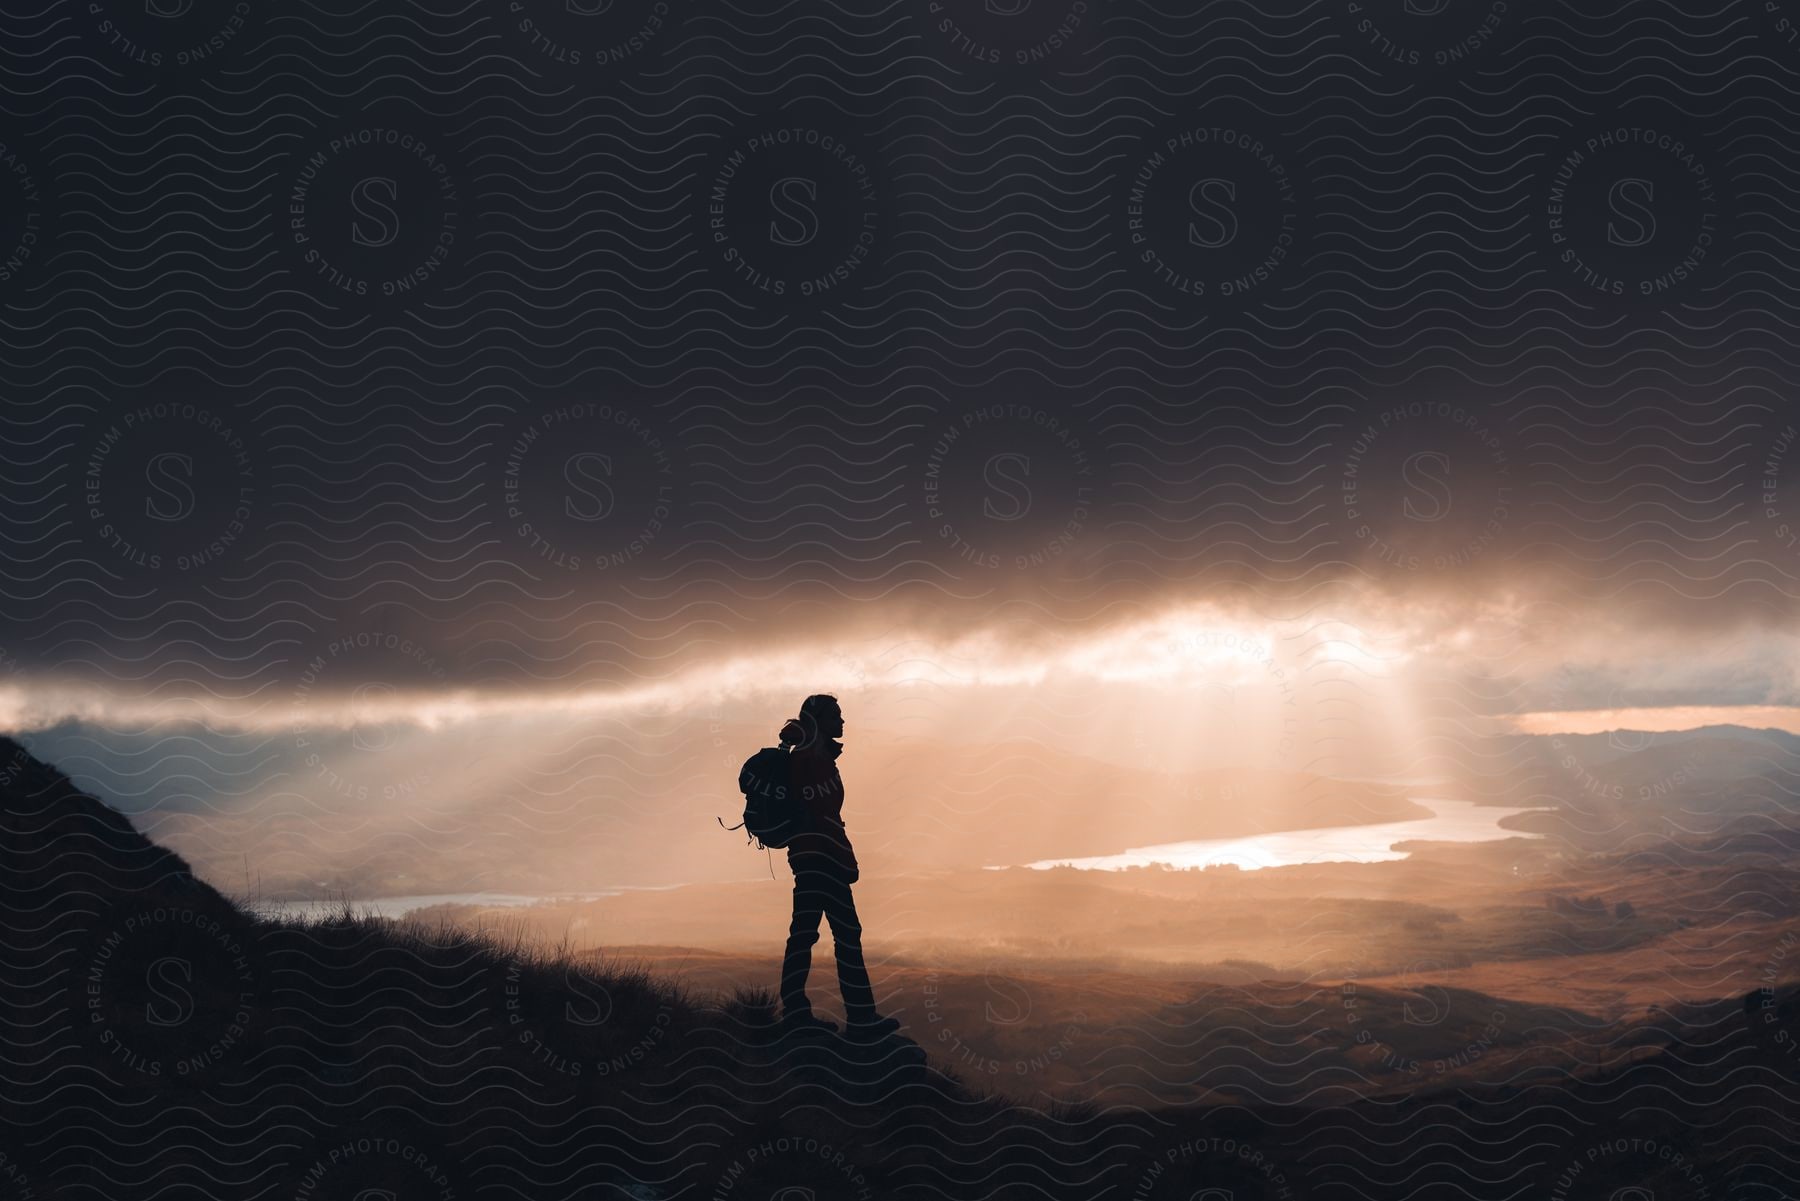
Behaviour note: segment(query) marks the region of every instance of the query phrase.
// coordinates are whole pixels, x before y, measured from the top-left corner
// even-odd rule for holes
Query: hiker
[[[813,945],[818,941],[821,917],[829,921],[834,942],[837,971],[850,1035],[875,1039],[898,1030],[898,1020],[878,1015],[863,956],[860,925],[850,889],[860,873],[842,818],[844,791],[836,760],[842,751],[843,717],[837,698],[827,694],[807,696],[797,717],[786,721],[778,740],[789,753],[789,778],[806,812],[805,828],[787,844],[788,861],[795,878],[792,915],[780,983],[783,1024],[836,1031],[836,1025],[814,1015],[805,990]]]

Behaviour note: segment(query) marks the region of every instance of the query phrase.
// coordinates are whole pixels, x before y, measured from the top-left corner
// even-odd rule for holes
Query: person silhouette
[[[836,1031],[835,1024],[814,1016],[806,991],[812,948],[818,941],[821,918],[829,922],[833,938],[839,986],[844,1002],[848,1035],[865,1039],[879,1038],[898,1029],[898,1020],[877,1013],[862,951],[862,931],[850,887],[861,875],[842,817],[844,786],[836,762],[842,751],[843,715],[836,697],[818,693],[805,698],[798,716],[786,721],[778,737],[789,753],[790,785],[796,789],[807,817],[807,827],[790,841],[786,854],[794,876],[793,909],[779,985],[783,1025]]]

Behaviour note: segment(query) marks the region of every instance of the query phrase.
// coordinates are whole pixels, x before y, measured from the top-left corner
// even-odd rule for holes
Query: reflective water
[[[1541,837],[1500,828],[1499,819],[1530,809],[1479,806],[1470,802],[1413,796],[1414,802],[1434,811],[1433,817],[1368,825],[1317,828],[1226,839],[1188,841],[1133,848],[1119,854],[1084,858],[1042,860],[1026,865],[1037,870],[1063,865],[1092,870],[1117,870],[1159,863],[1181,868],[1233,863],[1242,870],[1325,862],[1377,862],[1404,859],[1408,852],[1393,850],[1394,843],[1416,840],[1451,842],[1476,842],[1519,837]]]

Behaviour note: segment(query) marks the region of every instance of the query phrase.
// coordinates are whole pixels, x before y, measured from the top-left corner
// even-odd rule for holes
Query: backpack
[[[803,830],[806,813],[798,791],[791,783],[789,751],[780,747],[764,747],[748,758],[740,770],[739,787],[745,798],[741,828],[763,848],[784,848]]]

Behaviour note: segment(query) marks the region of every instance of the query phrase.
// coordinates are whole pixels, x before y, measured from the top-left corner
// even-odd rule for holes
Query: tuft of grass
[[[384,918],[345,901],[331,913],[313,920],[245,916],[262,929],[299,935],[328,946],[356,947],[363,953],[382,950],[403,951],[431,967],[450,969],[475,964],[516,973],[523,992],[554,996],[558,988],[578,981],[599,987],[619,1014],[667,1012],[689,1026],[702,1006],[686,983],[655,974],[647,961],[607,958],[603,952],[578,947],[567,937],[552,945],[533,939],[524,925],[507,923],[471,929],[442,918],[432,921]]]
[[[772,990],[766,987],[754,986],[740,986],[723,1002],[722,1010],[727,1017],[748,1026],[764,1026],[775,1023],[778,999]]]
[[[1072,1126],[1084,1126],[1099,1120],[1102,1114],[1102,1106],[1092,1097],[1083,1096],[1074,1098],[1052,1099],[1044,1111],[1051,1121]]]

